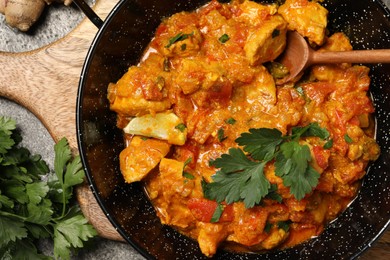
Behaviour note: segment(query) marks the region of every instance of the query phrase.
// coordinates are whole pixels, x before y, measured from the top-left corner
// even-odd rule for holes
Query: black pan
[[[121,131],[116,128],[116,115],[109,110],[106,95],[108,82],[116,82],[127,70],[129,66],[137,64],[139,59],[154,33],[162,18],[184,10],[192,10],[208,2],[203,0],[193,1],[161,0],[123,0],[116,6],[102,25],[91,46],[82,71],[77,102],[77,130],[79,150],[92,189],[101,207],[120,234],[145,257],[163,259],[207,259],[201,253],[196,242],[161,224],[145,194],[141,185],[136,183],[130,185],[125,184],[120,173],[118,155],[124,147]],[[376,137],[382,152],[380,158],[371,165],[358,196],[342,215],[330,224],[321,235],[305,243],[283,251],[276,251],[263,254],[237,254],[221,250],[215,255],[215,259],[254,259],[258,258],[271,259],[346,259],[355,258],[367,249],[384,231],[389,224],[390,212],[390,65],[375,64],[370,66],[372,79],[371,90],[376,109],[377,128]],[[389,11],[381,1],[351,0],[326,0],[324,4],[329,11],[329,28],[331,32],[342,31],[349,36],[355,49],[380,48],[390,48],[390,26]]]

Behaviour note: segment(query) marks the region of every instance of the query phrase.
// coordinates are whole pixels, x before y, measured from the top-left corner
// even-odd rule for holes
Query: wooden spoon
[[[325,52],[314,51],[300,34],[294,31],[289,31],[287,35],[287,45],[278,62],[287,67],[290,73],[285,77],[276,81],[277,86],[290,81],[296,77],[307,68],[312,65],[317,64],[342,63],[390,63],[390,49],[366,50],[340,51],[323,51]]]

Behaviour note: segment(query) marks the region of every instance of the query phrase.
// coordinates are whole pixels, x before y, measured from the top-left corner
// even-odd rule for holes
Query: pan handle
[[[84,0],[73,0],[73,1],[78,8],[82,11],[93,24],[99,29],[101,28],[104,22],[103,21],[92,9]]]

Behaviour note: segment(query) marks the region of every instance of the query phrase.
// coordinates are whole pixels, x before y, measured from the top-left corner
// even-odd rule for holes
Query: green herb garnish
[[[225,129],[222,128],[218,129],[217,133],[217,137],[220,142],[224,141],[227,137],[225,135],[224,130]]]
[[[178,124],[176,127],[175,125],[175,129],[177,129],[181,132],[184,132],[186,129],[186,125],[183,123]]]
[[[194,35],[194,32],[193,32],[189,34],[184,34],[181,32],[179,33],[175,36],[169,39],[169,43],[164,47],[168,48],[171,47],[174,43],[185,40],[185,39],[189,38],[189,37]]]
[[[278,62],[271,62],[266,64],[266,66],[271,75],[276,79],[281,79],[289,75],[289,69],[284,65]]]
[[[289,220],[285,221],[281,221],[277,223],[278,228],[282,229],[286,232],[288,232],[290,228],[290,224],[293,223]]]
[[[72,199],[74,186],[82,183],[84,176],[80,159],[78,156],[72,159],[71,151],[65,138],[61,139],[55,146],[55,159],[54,166],[55,174],[48,174],[50,170],[40,156],[32,156],[28,150],[18,145],[21,139],[16,129],[16,122],[10,118],[0,117],[0,231],[0,253],[8,259],[47,259],[48,257],[38,253],[35,243],[42,238],[49,238],[53,240],[55,258],[70,259],[70,250],[83,247],[83,242],[98,234],[82,214],[78,206],[73,203]]]
[[[331,139],[325,143],[323,147],[325,149],[331,149],[333,146],[333,141],[334,143],[333,139]]]
[[[264,233],[265,231],[268,235],[269,234],[271,230],[273,225],[271,223],[267,222],[266,223],[266,224],[264,228]]]
[[[222,154],[220,158],[210,161],[210,165],[220,169],[212,176],[213,182],[207,183],[204,179],[202,185],[204,197],[211,200],[215,200],[220,203],[224,201],[228,204],[239,201],[243,201],[246,207],[250,208],[256,205],[265,197],[274,191],[270,183],[264,175],[264,167],[270,161],[275,160],[275,171],[276,175],[282,178],[285,186],[290,187],[290,192],[296,199],[301,200],[307,194],[318,184],[318,180],[320,176],[309,163],[312,159],[308,145],[301,145],[299,141],[301,137],[315,136],[324,139],[328,138],[329,134],[327,130],[322,128],[316,123],[312,123],[305,127],[293,127],[291,135],[283,136],[279,130],[266,128],[250,129],[248,133],[244,133],[235,141],[244,149],[236,148],[230,148],[227,154]]]
[[[195,176],[190,173],[186,171],[185,170],[186,166],[192,162],[192,157],[191,157],[187,159],[184,163],[182,176],[186,178],[191,180],[195,179]]]
[[[349,144],[353,143],[353,141],[351,137],[347,134],[344,135],[344,140]]]
[[[219,221],[219,220],[222,215],[224,208],[224,206],[220,203],[219,202],[216,208],[210,221],[211,223],[215,223]]]
[[[226,34],[223,34],[218,40],[220,41],[218,42],[225,43],[231,38]]]
[[[237,122],[236,121],[235,119],[231,117],[231,118],[226,119],[225,122],[228,124],[233,125]]]

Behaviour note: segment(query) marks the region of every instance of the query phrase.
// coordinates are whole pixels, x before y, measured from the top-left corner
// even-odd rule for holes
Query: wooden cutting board
[[[88,19],[84,19],[76,28],[63,38],[51,44],[33,51],[18,53],[8,53],[0,52],[0,95],[16,102],[32,112],[45,126],[56,142],[63,137],[67,138],[74,154],[78,153],[76,134],[76,99],[80,74],[88,50],[95,35],[98,30]],[[118,241],[124,241],[108,220],[100,208],[87,184],[76,189],[77,198],[84,214],[102,237]],[[360,259],[390,259],[390,231],[388,231]],[[119,0],[97,0],[93,9],[103,20]]]

